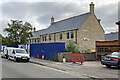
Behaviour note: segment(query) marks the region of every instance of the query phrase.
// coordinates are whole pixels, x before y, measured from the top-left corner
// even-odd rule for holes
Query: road
[[[66,71],[61,71],[54,69],[43,66],[42,66],[35,64],[27,62],[14,62],[6,59],[2,59],[2,78],[82,78],[82,76],[79,76],[65,72]]]

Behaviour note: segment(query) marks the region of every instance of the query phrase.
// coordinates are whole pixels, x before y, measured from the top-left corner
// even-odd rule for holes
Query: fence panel
[[[65,43],[41,43],[39,44],[30,44],[30,56],[33,57],[38,58],[42,58],[42,55],[44,55],[44,59],[49,59],[55,55],[57,55],[57,53],[65,52]]]

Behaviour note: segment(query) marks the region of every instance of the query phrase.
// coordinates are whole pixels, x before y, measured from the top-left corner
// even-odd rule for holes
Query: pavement
[[[115,68],[113,69],[106,68],[106,66],[102,65],[101,65],[100,61],[85,61],[82,65],[78,63],[76,64],[77,63],[68,62],[64,63],[60,62],[55,62],[47,60],[43,60],[35,58],[31,58],[30,61],[31,63],[38,64],[42,66],[44,66],[52,68],[59,70],[68,72],[69,73],[79,75],[77,76],[81,75],[85,77],[92,78],[118,78],[119,76],[119,70]]]

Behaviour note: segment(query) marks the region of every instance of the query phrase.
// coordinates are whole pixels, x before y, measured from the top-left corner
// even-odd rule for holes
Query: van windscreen
[[[19,50],[21,49],[15,50],[17,54],[18,53],[26,54],[26,51],[25,50],[21,50]]]

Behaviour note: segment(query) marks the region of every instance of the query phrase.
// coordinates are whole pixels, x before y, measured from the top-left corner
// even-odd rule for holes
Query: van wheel
[[[5,60],[6,59],[9,57],[5,56]]]
[[[8,56],[8,60],[10,60],[10,56]]]
[[[14,62],[18,61],[16,60],[18,59],[14,58]]]

